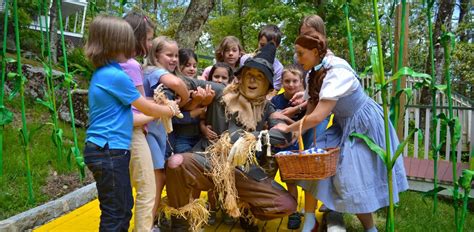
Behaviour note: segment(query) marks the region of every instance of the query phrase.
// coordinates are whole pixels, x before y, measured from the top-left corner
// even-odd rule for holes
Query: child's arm
[[[204,136],[206,138],[211,141],[217,139],[218,137],[216,133],[216,132],[213,131],[211,126],[205,124],[205,120],[201,120],[199,125],[200,127],[201,132]]]
[[[188,102],[189,98],[189,92],[187,87],[185,83],[179,78],[172,74],[166,74],[160,77],[160,83],[164,84],[164,85],[172,90],[179,96],[181,100],[179,104],[180,107],[183,107]]]
[[[197,90],[191,90],[191,99],[183,108],[183,109],[189,111],[198,108],[203,100],[204,100],[205,95],[205,91],[201,87],[197,87]]]
[[[145,96],[144,86],[143,85],[140,85],[136,86],[136,88],[140,93],[142,96]]]
[[[294,106],[292,106],[288,107],[281,111],[281,113],[290,118],[292,118],[296,115],[300,113],[304,110],[305,110],[307,105],[307,101],[306,101],[301,104]]]
[[[155,118],[150,116],[145,115],[141,113],[133,113],[133,123],[134,127],[139,127],[143,126],[152,121],[156,119]]]
[[[142,96],[141,95],[138,99],[133,102],[131,104],[146,115],[151,116],[156,118],[163,117],[171,117],[179,114],[180,113],[179,108],[176,103],[175,101],[171,101],[170,100],[169,105],[161,105],[153,103]]]

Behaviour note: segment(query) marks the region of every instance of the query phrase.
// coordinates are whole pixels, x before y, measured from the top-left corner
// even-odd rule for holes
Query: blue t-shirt
[[[154,91],[159,84],[162,76],[169,73],[168,71],[162,68],[149,68],[144,70],[144,80],[143,85],[146,98],[147,97],[153,97],[154,93]]]
[[[129,149],[131,141],[133,125],[133,117],[130,104],[139,98],[140,94],[126,73],[122,71],[118,63],[111,63],[97,69],[93,74],[88,93],[89,117],[89,126],[87,130],[86,140],[103,148],[107,143],[110,149]]]
[[[292,106],[289,100],[284,97],[284,94],[279,94],[273,97],[272,96],[271,102],[275,107],[275,109],[279,110],[283,110],[287,108]],[[298,120],[302,118],[304,116],[305,112],[306,111],[303,111],[299,113],[295,115],[294,114],[293,120]]]

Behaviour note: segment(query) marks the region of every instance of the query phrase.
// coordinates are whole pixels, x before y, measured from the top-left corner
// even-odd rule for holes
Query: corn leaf
[[[434,86],[437,91],[443,92],[447,89],[447,85],[436,85]]]
[[[80,153],[79,149],[76,147],[71,147],[70,154],[72,153],[74,156],[76,165],[77,165],[80,171],[80,175],[81,181],[85,176],[85,168],[84,170],[85,165],[83,156]],[[69,155],[68,158],[69,160]]]
[[[462,187],[465,191],[465,192],[469,193],[471,188],[471,182],[473,181],[474,175],[474,170],[470,170],[466,169],[462,171],[462,175],[459,178],[458,182]]]
[[[411,68],[407,67],[403,67],[397,71],[387,82],[386,85],[387,85],[398,79],[403,76],[410,76],[420,78],[422,78],[425,83],[425,81],[429,81],[431,80],[431,76],[425,73],[419,73],[412,70]]]
[[[385,150],[375,143],[372,138],[369,137],[363,134],[357,133],[353,133],[349,136],[351,140],[352,141],[354,137],[357,138],[362,139],[370,149],[378,155],[384,162],[387,166],[387,161],[386,154]]]
[[[372,47],[371,50],[370,59],[373,72],[374,78],[376,81],[376,83],[381,84],[383,83],[381,72],[378,58],[378,52],[376,47]]]
[[[394,155],[392,158],[391,165],[389,168],[389,170],[392,170],[393,166],[394,166],[395,162],[402,153],[404,149],[404,148],[407,144],[412,138],[415,132],[419,131],[419,129],[417,128],[413,128],[415,129],[411,130],[407,137],[398,145]]]
[[[405,107],[406,107],[412,98],[413,94],[413,90],[410,88],[405,88],[398,91],[397,92],[391,99],[390,110],[390,119],[393,123],[395,119],[395,107],[400,105],[400,98],[401,94],[405,93],[406,97],[406,102]]]
[[[5,106],[0,106],[0,126],[3,126],[8,124],[12,122],[13,120],[13,113],[6,108]]]
[[[446,141],[448,122],[449,121],[447,117],[444,113],[441,113],[436,117],[441,120],[440,123],[440,134],[438,148],[437,146],[436,152],[439,152],[446,142]]]
[[[453,117],[455,118],[451,119],[449,123],[450,133],[452,137],[452,141],[451,146],[453,148],[457,147],[456,146],[459,142],[461,138],[461,130],[462,130],[460,122],[458,117]]]
[[[16,62],[16,60],[10,57],[6,57],[8,58],[5,58],[5,62],[8,63],[12,63]]]
[[[53,130],[51,137],[52,140],[55,146],[57,147],[61,146],[63,139],[62,141],[63,130],[61,128],[57,128],[59,129]]]
[[[53,106],[52,106],[51,102],[42,100],[43,99],[37,98],[36,97],[36,102],[46,107],[50,112],[54,112]]]

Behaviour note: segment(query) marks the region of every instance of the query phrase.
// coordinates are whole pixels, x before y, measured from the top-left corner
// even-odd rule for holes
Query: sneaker
[[[216,211],[210,211],[210,214],[208,220],[208,225],[214,225],[216,222]]]
[[[299,228],[301,224],[301,214],[297,212],[294,213],[289,215],[288,218],[287,228],[293,230],[299,229]]]

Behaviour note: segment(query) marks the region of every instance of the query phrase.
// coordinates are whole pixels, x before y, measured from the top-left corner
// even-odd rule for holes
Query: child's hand
[[[196,87],[198,88],[191,94],[193,101],[200,102],[204,99],[206,93],[204,89],[200,87]]]
[[[293,97],[290,100],[291,105],[296,106],[302,104],[304,101],[304,91],[300,91],[300,92],[295,93]]]
[[[212,129],[212,126],[210,125],[205,125],[204,121],[201,121],[200,126],[201,131],[205,138],[206,138],[211,141],[214,140],[215,140],[219,137],[218,136]]]
[[[206,112],[207,108],[208,107],[199,107],[197,108],[196,108],[190,111],[190,116],[193,118],[195,118],[199,116],[205,112]]]
[[[183,118],[183,116],[179,108],[179,106],[177,102],[175,101],[170,100],[167,104],[171,111],[172,112],[172,116],[177,116],[179,118]]]
[[[205,96],[201,104],[202,106],[206,106],[212,103],[213,99],[215,96],[215,92],[216,91],[212,90],[211,85],[207,84],[206,87],[205,92]]]

